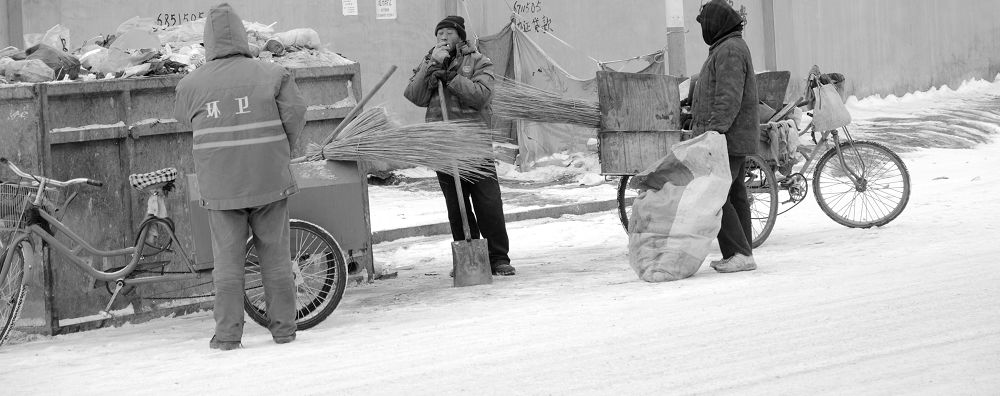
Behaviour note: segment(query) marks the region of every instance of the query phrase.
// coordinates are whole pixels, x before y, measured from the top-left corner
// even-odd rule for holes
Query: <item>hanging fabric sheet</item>
[[[597,86],[594,78],[582,79],[570,74],[552,59],[537,43],[524,33],[511,28],[509,24],[496,34],[479,38],[478,45],[481,52],[493,61],[495,73],[568,98],[575,98],[593,101],[597,101]],[[566,124],[541,123],[520,121],[518,127],[494,120],[493,128],[516,134],[519,153],[517,163],[523,172],[530,169],[539,161],[556,153],[565,152],[573,153],[586,151],[588,140],[597,136],[596,129]],[[653,56],[649,66],[642,68],[641,73],[663,73],[662,60],[658,64]]]

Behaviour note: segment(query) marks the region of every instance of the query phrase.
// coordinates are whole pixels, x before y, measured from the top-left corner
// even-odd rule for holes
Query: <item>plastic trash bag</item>
[[[158,28],[155,18],[149,17],[144,18],[136,16],[127,20],[118,26],[114,35],[119,36],[127,31],[138,30],[149,32],[155,32]]]
[[[118,35],[110,47],[125,50],[152,49],[159,49],[161,45],[159,37],[152,32],[140,30],[129,30]]]
[[[45,62],[37,59],[21,60],[11,62],[6,65],[4,72],[7,80],[13,82],[29,82],[29,83],[50,81],[54,79],[55,73]]]
[[[630,186],[642,190],[632,204],[632,215],[629,221],[629,263],[640,279],[650,282],[673,281],[689,277],[698,271],[721,227],[722,208],[726,200],[731,184],[727,147],[725,137],[715,132],[708,132],[690,140],[675,144],[664,158],[634,178]]]
[[[38,44],[45,44],[63,51],[67,51],[71,49],[71,39],[69,29],[59,24],[57,24],[44,33],[32,33],[24,34],[23,36],[26,47],[32,47]]]
[[[39,44],[29,48],[25,51],[27,60],[37,59],[42,61],[54,71],[56,80],[62,80],[66,75],[71,79],[76,79],[79,74],[81,66],[81,62],[75,57],[61,50],[45,44]]]
[[[0,49],[0,57],[13,57],[17,55],[18,54],[22,53],[22,51],[16,47],[10,46]]]
[[[14,61],[12,58],[5,56],[1,57],[0,58],[0,75],[4,75],[7,67]]]
[[[203,41],[204,32],[206,20],[204,18],[182,23],[181,25],[165,28],[157,32],[160,43],[199,43]]]
[[[115,74],[123,71],[132,65],[132,57],[127,53],[119,49],[111,48],[112,49],[100,48],[88,52],[81,57],[84,66],[91,71],[100,75]]]
[[[277,33],[274,38],[278,40],[286,47],[297,46],[314,49],[319,48],[321,44],[319,36],[315,30],[308,28],[301,28],[297,29],[293,29],[285,32]]]

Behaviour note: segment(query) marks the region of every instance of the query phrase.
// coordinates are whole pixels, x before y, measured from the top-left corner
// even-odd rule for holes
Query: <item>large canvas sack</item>
[[[722,210],[731,184],[726,138],[715,132],[708,132],[690,140],[674,145],[666,157],[635,177],[630,185],[642,190],[633,203],[629,227],[629,263],[640,278],[648,282],[673,281],[689,277],[698,271],[721,227]]]

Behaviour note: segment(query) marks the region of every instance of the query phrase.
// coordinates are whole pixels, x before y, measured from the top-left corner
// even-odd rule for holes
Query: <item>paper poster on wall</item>
[[[397,19],[396,0],[376,0],[376,19]]]
[[[348,16],[354,16],[358,15],[357,0],[342,0],[343,15]]]
[[[683,0],[666,0],[666,9],[667,27],[669,28],[684,27],[684,13]]]

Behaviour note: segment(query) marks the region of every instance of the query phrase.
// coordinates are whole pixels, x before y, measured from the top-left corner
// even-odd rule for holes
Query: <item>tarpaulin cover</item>
[[[592,101],[598,101],[596,78],[582,79],[571,75],[560,66],[534,41],[524,33],[511,28],[509,24],[499,32],[493,35],[479,38],[478,45],[480,51],[494,62],[494,72],[501,76],[513,79],[567,98],[577,98]],[[495,122],[493,127],[510,132],[515,130],[519,149],[517,164],[524,170],[530,169],[538,160],[556,153],[565,152],[581,152],[587,150],[587,140],[597,137],[596,129],[567,124],[543,123],[520,121],[519,127],[501,122]],[[662,62],[652,64],[641,71],[663,73]]]

